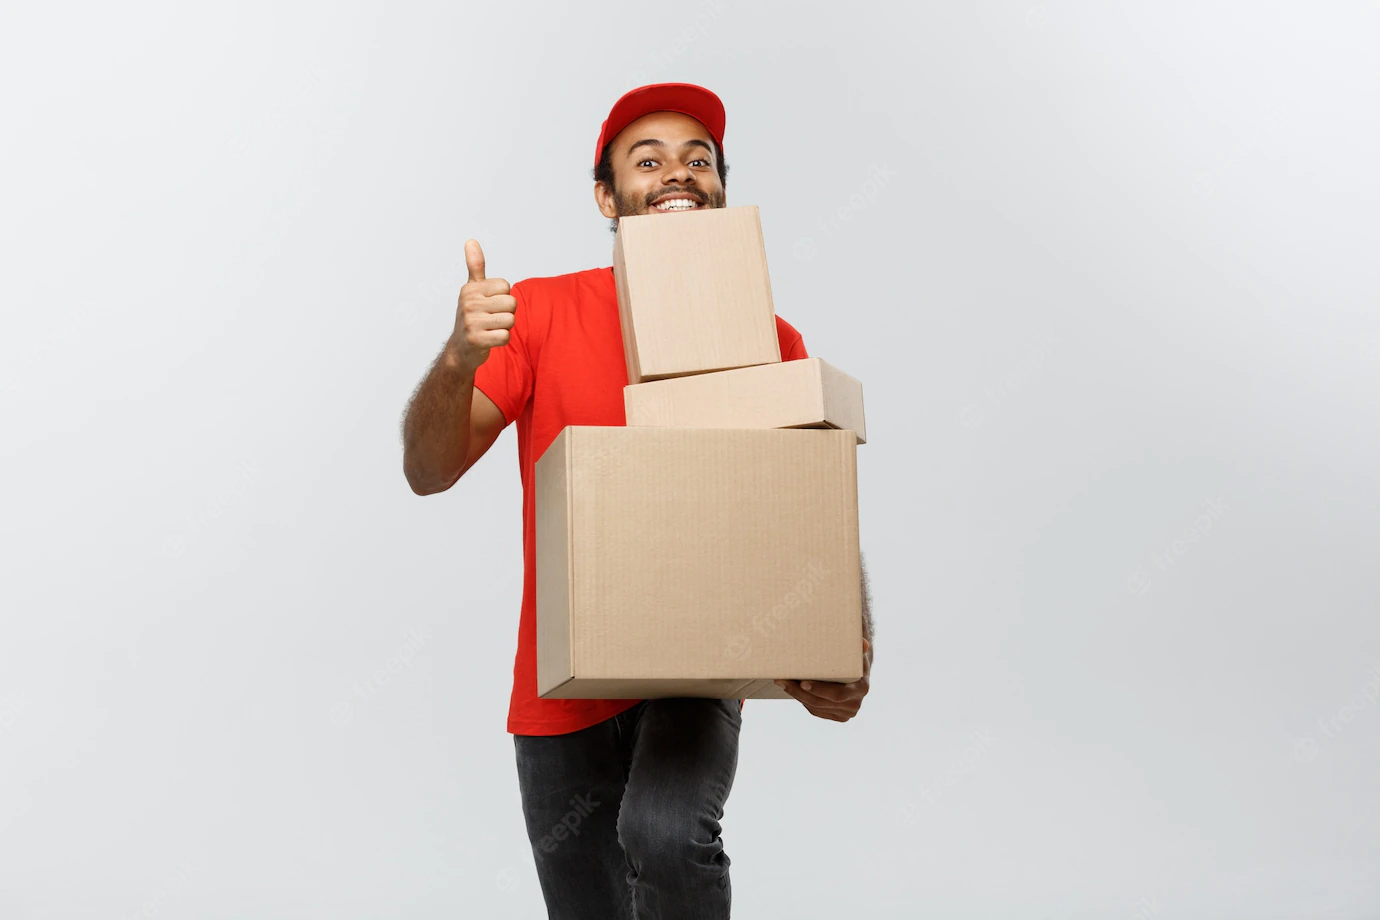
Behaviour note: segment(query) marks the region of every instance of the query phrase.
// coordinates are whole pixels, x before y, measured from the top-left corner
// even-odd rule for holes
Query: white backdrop
[[[417,498],[402,476],[399,425],[408,397],[451,330],[468,236],[484,243],[489,274],[514,281],[611,264],[611,237],[593,202],[589,172],[599,124],[620,92],[646,81],[698,81],[726,100],[729,204],[760,205],[777,307],[819,355],[865,382],[870,440],[860,451],[861,532],[876,601],[874,690],[853,723],[814,720],[794,701],[747,706],[739,772],[724,823],[738,917],[1368,918],[1380,915],[1380,623],[1375,596],[1380,449],[1377,6],[1358,3],[708,3],[692,7],[614,4],[14,4],[0,29],[4,264],[0,370],[4,468],[0,648],[0,918],[541,917],[540,895],[523,826],[506,717],[522,580],[515,431],[449,493]]]

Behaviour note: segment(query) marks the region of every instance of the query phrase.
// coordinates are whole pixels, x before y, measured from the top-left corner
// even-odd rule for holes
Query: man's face
[[[595,197],[601,212],[607,218],[647,214],[673,214],[679,211],[726,207],[725,192],[719,177],[712,138],[701,122],[680,113],[655,111],[631,123],[613,139],[611,153],[614,189],[596,182]]]

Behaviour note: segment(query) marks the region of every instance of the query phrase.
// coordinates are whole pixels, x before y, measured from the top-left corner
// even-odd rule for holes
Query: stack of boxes
[[[621,218],[613,258],[629,383],[625,390],[626,427],[567,426],[536,463],[536,521],[538,694],[545,698],[787,698],[774,679],[857,680],[863,672],[855,446],[866,440],[860,383],[817,358],[782,362],[758,210],[752,206]]]

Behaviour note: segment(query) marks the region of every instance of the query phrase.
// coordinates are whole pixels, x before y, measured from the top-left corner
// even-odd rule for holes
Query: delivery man
[[[730,904],[729,859],[722,846],[719,823],[736,771],[742,701],[697,698],[639,700],[541,699],[536,694],[534,463],[566,425],[624,426],[623,387],[628,383],[612,266],[517,282],[489,277],[478,241],[464,244],[469,280],[461,287],[453,332],[412,399],[403,425],[404,473],[419,496],[447,490],[480,459],[507,425],[516,421],[523,498],[524,586],[507,730],[513,735],[524,816],[549,917],[572,920],[636,918],[727,918]],[[724,106],[713,92],[692,84],[668,83],[635,88],[617,100],[602,127],[595,150],[594,196],[600,212],[616,224],[619,217],[725,207]],[[864,676],[854,683],[777,681],[814,716],[841,722],[854,717],[869,687],[871,623],[864,573]],[[782,360],[808,357],[800,333],[776,317]]]

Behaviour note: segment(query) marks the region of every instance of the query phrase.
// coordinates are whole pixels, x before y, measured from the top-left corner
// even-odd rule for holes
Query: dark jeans
[[[557,920],[715,920],[730,917],[729,860],[720,838],[720,822],[736,771],[741,716],[739,700],[669,698],[642,701],[604,722],[570,734],[547,736],[513,735],[524,815],[549,918]]]

